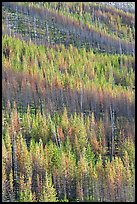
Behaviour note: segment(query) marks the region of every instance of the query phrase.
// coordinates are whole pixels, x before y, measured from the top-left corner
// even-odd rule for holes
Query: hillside
[[[135,50],[135,19],[134,2],[115,3],[109,2],[38,2],[2,2],[2,118],[2,202],[14,201],[21,202],[84,202],[135,202],[135,197]]]

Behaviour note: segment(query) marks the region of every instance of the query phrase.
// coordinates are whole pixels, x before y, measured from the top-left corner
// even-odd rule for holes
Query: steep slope
[[[135,20],[134,5],[132,1],[130,10],[128,2],[106,2],[14,2],[3,2],[2,12],[2,109],[2,202],[83,202],[135,202],[135,55],[134,51],[135,39]]]

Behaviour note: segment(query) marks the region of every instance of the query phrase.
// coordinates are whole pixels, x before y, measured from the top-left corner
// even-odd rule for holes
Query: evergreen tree
[[[57,194],[55,188],[53,186],[52,182],[51,177],[47,175],[47,172],[46,174],[45,183],[44,183],[41,196],[40,195],[40,200],[38,201],[43,202],[57,202],[58,200],[56,196]]]

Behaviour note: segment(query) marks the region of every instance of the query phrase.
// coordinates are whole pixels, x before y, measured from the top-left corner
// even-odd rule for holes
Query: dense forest
[[[2,202],[135,202],[135,197],[135,17],[134,2],[84,2],[2,2]]]

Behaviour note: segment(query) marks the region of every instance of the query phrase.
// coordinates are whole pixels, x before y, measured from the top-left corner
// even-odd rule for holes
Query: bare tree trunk
[[[82,84],[80,84],[81,88],[80,95],[80,105],[81,111],[82,113],[83,103],[83,93]]]
[[[34,15],[34,32],[35,44],[36,42],[37,33],[36,28],[36,17]]]
[[[112,159],[114,152],[114,110],[111,106],[110,104],[110,110],[111,124],[111,150],[110,157],[110,161],[112,161]]]
[[[17,168],[17,164],[16,149],[16,144],[15,137],[16,133],[14,131],[12,138],[12,164],[13,178],[13,191],[15,195],[15,199],[18,200],[19,199],[19,195],[18,180]]]
[[[7,25],[9,32],[8,34],[11,36],[11,25],[9,21],[8,17],[6,17],[7,23]]]
[[[48,43],[50,43],[50,37],[49,33],[48,24],[46,22],[46,34]]]
[[[119,41],[119,47],[120,45],[119,50],[120,48],[119,52],[120,50],[120,69],[122,72],[122,50],[120,40]]]
[[[110,65],[110,79],[111,79],[110,83],[112,83],[112,90],[114,87],[114,79],[113,72],[112,65]]]

